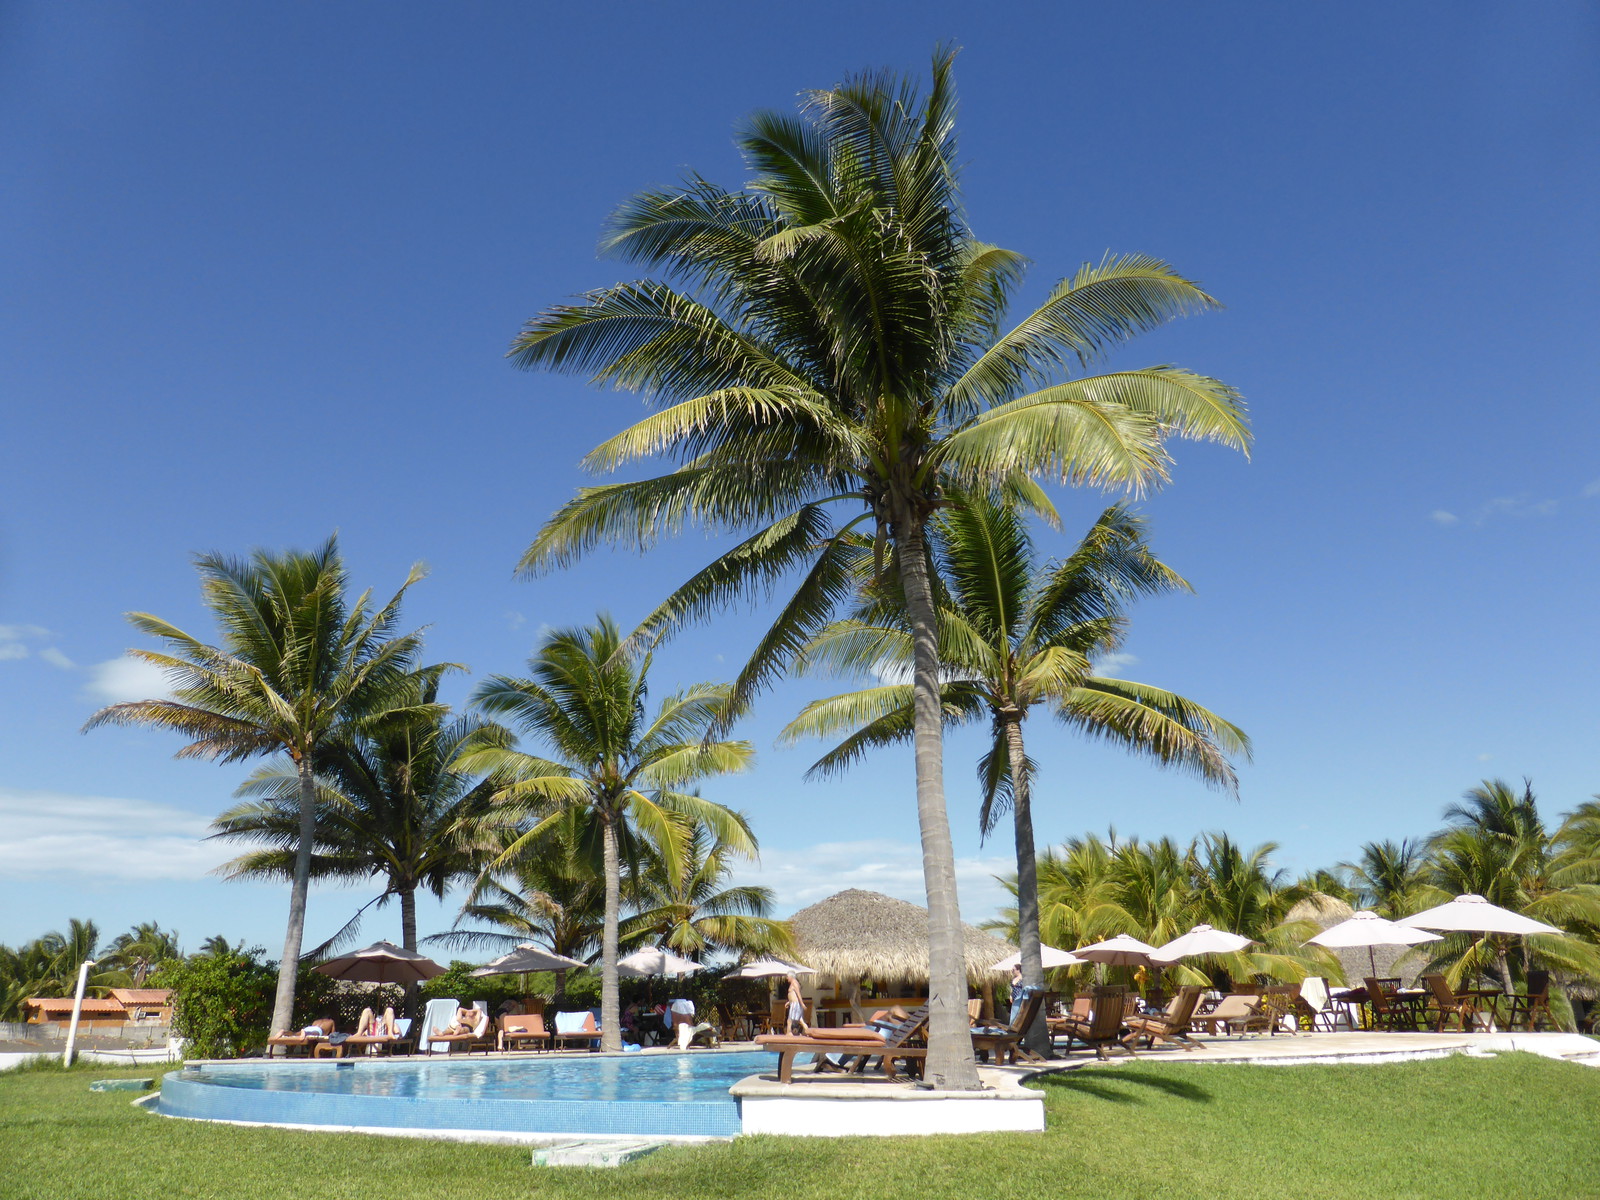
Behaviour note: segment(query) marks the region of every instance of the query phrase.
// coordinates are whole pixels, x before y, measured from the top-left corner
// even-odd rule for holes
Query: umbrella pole
[[[1375,951],[1373,946],[1369,945],[1369,965],[1373,976],[1376,977]]]

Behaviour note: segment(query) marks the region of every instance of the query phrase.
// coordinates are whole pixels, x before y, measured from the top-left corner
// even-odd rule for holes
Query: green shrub
[[[278,964],[261,958],[265,951],[257,947],[247,951],[226,953],[167,964],[160,974],[161,985],[173,989],[173,1033],[188,1040],[188,1053],[196,1057],[217,1058],[236,1057],[260,1050],[267,1041],[277,983]],[[296,988],[296,1028],[348,1005],[350,997],[335,997],[336,982],[302,963]],[[353,1018],[345,1021],[353,1028]]]

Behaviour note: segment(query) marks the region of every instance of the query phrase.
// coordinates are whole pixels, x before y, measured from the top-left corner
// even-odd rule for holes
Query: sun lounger
[[[1026,997],[1015,1021],[1005,1026],[976,1026],[972,1031],[974,1051],[986,1053],[994,1063],[1015,1062],[1019,1053],[1028,1061],[1042,1061],[1042,1057],[1020,1045],[1034,1023],[1046,995],[1041,992]]]
[[[560,1049],[564,1045],[580,1045],[587,1049],[597,1049],[600,1039],[600,1030],[592,1011],[558,1012],[555,1016],[555,1027],[553,1038],[555,1048]]]
[[[267,1043],[269,1055],[273,1047],[282,1048],[287,1056],[298,1050],[309,1056],[314,1048],[332,1035],[335,1029],[335,1021],[330,1018],[322,1018],[313,1022],[299,1033],[284,1033],[269,1037]],[[313,1028],[321,1032],[315,1033],[308,1032]]]
[[[927,1053],[923,1040],[929,1011],[924,1007],[913,1011],[904,1019],[881,1031],[869,1026],[849,1026],[832,1029],[814,1027],[808,1037],[765,1035],[756,1039],[758,1046],[779,1053],[779,1082],[792,1083],[794,1059],[801,1053],[816,1054],[818,1071],[824,1069],[829,1055],[841,1055],[840,1065],[862,1072],[871,1059],[880,1058],[882,1073],[891,1081],[898,1078],[894,1065],[897,1061],[906,1062],[908,1070],[919,1068]]]
[[[1122,1038],[1125,1044],[1143,1039],[1153,1048],[1158,1041],[1181,1046],[1188,1051],[1201,1047],[1190,1035],[1192,1018],[1204,988],[1197,985],[1186,985],[1181,988],[1163,1013],[1158,1014],[1129,1016],[1124,1019],[1129,1032]]]
[[[1192,1028],[1216,1035],[1236,1032],[1267,1031],[1270,1026],[1270,1017],[1261,1010],[1261,997],[1257,995],[1231,994],[1224,997],[1211,1012],[1191,1017]]]
[[[1131,1056],[1136,1056],[1133,1047],[1122,1040],[1124,1017],[1127,995],[1125,988],[1095,988],[1092,1015],[1087,1021],[1076,1017],[1061,1018],[1051,1023],[1053,1035],[1066,1037],[1063,1053],[1070,1053],[1075,1042],[1095,1050],[1097,1058],[1108,1058],[1110,1051],[1119,1049]]]
[[[486,1052],[494,1048],[495,1040],[491,1031],[491,1022],[488,1012],[483,1009],[477,1009],[478,1016],[471,1029],[464,1032],[454,1033],[429,1032],[427,1036],[430,1046],[446,1045],[448,1053],[454,1053],[457,1047],[461,1047],[465,1052],[469,1053],[476,1049],[482,1049]]]
[[[499,1049],[506,1051],[512,1051],[530,1048],[534,1049],[549,1048],[553,1037],[545,1026],[541,1014],[504,1014],[498,1020]]]
[[[408,1019],[397,1019],[395,1023],[396,1032],[392,1035],[352,1035],[345,1039],[344,1043],[348,1053],[351,1049],[369,1052],[376,1050],[382,1053],[392,1054],[413,1046],[414,1040],[408,1035],[412,1022]]]

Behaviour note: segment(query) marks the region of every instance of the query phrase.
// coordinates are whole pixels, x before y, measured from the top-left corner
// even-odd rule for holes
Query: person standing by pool
[[[791,1036],[795,1035],[797,1025],[801,1036],[808,1036],[810,1031],[805,1022],[805,1012],[803,995],[799,981],[796,975],[792,973],[787,976],[787,1009],[786,1032]]]

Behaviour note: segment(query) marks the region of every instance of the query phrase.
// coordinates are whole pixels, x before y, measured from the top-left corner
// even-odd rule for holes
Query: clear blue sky
[[[60,4],[11,0],[0,17],[0,941],[15,942],[84,915],[110,930],[155,918],[194,945],[211,932],[280,946],[285,890],[227,885],[204,874],[225,852],[195,839],[244,772],[171,759],[175,739],[136,731],[77,732],[95,706],[138,685],[117,657],[136,640],[120,614],[147,609],[205,633],[190,554],[311,544],[338,528],[356,581],[385,590],[418,558],[433,568],[408,610],[437,655],[485,672],[516,670],[539,632],[608,610],[631,622],[709,553],[689,536],[643,559],[605,553],[560,577],[519,583],[511,568],[541,521],[580,483],[578,456],[640,412],[640,399],[512,370],[502,355],[521,322],[549,303],[627,274],[593,250],[603,217],[629,193],[693,168],[730,185],[743,178],[729,135],[740,117],[867,66],[923,71],[936,41],[957,40],[967,201],[976,232],[1035,259],[1028,296],[1107,249],[1165,256],[1229,306],[1140,340],[1116,362],[1177,362],[1231,381],[1249,398],[1259,440],[1255,458],[1180,445],[1175,484],[1145,504],[1158,548],[1198,591],[1139,608],[1122,673],[1186,692],[1244,726],[1258,746],[1237,801],[1034,723],[1042,841],[1095,829],[1183,838],[1221,828],[1297,870],[1354,856],[1363,841],[1428,833],[1447,802],[1485,776],[1531,776],[1550,816],[1600,790],[1596,611],[1600,473],[1595,407],[1600,104],[1596,9],[1580,3],[1000,5]],[[823,682],[801,681],[770,694],[746,729],[763,750],[759,769],[710,793],[750,811],[785,911],[847,883],[919,897],[910,763],[890,754],[833,785],[803,784],[804,752],[772,749],[772,734]],[[975,836],[974,736],[949,744],[949,785],[968,918],[989,916],[1010,847]],[[741,613],[689,633],[659,656],[660,684],[729,676],[759,620]],[[310,936],[331,932],[370,891],[314,895]],[[1070,497],[1073,526],[1087,526],[1102,497]],[[449,907],[424,913],[425,932],[447,924]],[[397,935],[393,909],[365,930]]]

